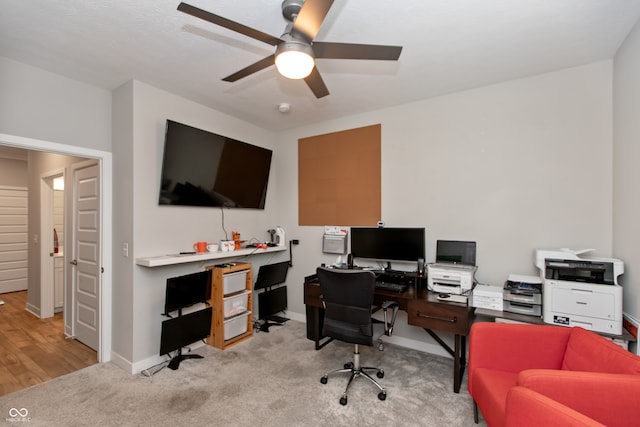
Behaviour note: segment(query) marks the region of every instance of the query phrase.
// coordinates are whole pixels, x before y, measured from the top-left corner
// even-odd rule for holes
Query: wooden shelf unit
[[[252,288],[252,272],[250,263],[236,263],[235,265],[227,267],[207,266],[206,269],[212,270],[211,297],[210,303],[213,309],[211,331],[207,343],[212,346],[223,350],[229,347],[252,337],[253,333],[252,302],[253,297]],[[230,320],[224,318],[224,299],[226,295],[224,293],[224,275],[231,273],[246,271],[246,281],[244,290],[248,290],[247,299],[247,309],[248,315],[246,315],[247,331],[229,339],[225,340],[224,333],[225,320]]]

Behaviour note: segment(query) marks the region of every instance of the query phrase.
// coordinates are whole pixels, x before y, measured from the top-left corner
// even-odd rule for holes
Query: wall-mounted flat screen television
[[[177,205],[264,209],[272,155],[272,150],[260,147],[173,121],[167,119],[165,136],[159,200],[159,205]]]

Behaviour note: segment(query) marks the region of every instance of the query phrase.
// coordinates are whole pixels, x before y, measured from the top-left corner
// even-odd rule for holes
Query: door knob
[[[71,266],[72,265],[77,265],[77,263],[78,265],[77,260],[73,259],[75,260],[70,261]]]

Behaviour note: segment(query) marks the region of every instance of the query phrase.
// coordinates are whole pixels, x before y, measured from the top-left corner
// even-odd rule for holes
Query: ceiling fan
[[[398,60],[402,50],[402,46],[393,46],[324,42],[314,40],[334,0],[284,0],[281,6],[283,16],[289,21],[283,34],[278,38],[252,28],[206,11],[183,2],[179,4],[178,9],[180,11],[276,47],[274,54],[268,56],[224,78],[223,81],[234,82],[275,64],[279,72],[286,77],[294,79],[303,79],[318,99],[330,94],[315,64],[315,59],[353,59],[376,60]]]

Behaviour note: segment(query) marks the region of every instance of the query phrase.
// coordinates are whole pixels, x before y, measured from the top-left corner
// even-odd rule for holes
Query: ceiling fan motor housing
[[[293,22],[298,14],[304,3],[304,0],[284,0],[281,5],[282,11],[283,16],[289,21]]]

